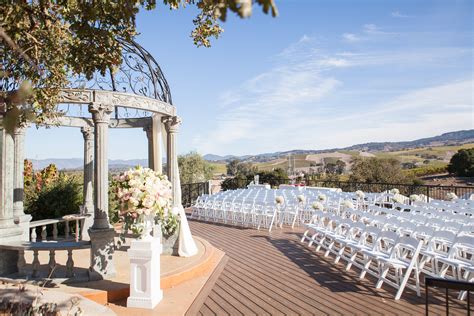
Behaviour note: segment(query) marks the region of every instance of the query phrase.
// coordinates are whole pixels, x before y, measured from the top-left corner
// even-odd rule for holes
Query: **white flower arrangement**
[[[282,204],[284,203],[284,199],[283,196],[278,196],[275,198],[275,202],[278,204]]]
[[[145,217],[151,217],[162,224],[162,230],[173,233],[178,224],[176,216],[172,211],[172,186],[167,177],[151,169],[138,166],[114,177],[115,195],[120,205],[119,218],[124,224],[122,233],[125,234],[129,229],[136,234],[142,234],[145,227]],[[172,225],[176,227],[167,227]]]
[[[394,188],[390,190],[390,193],[395,195],[400,193],[400,191],[396,188]]]
[[[449,201],[456,200],[454,199],[458,199],[458,197],[455,193],[451,192],[448,192],[446,196]]]
[[[405,198],[403,195],[399,194],[395,194],[392,198],[392,202],[398,203],[402,204],[403,202],[404,204]]]
[[[326,201],[327,198],[325,194],[319,194],[318,197],[319,201]]]
[[[316,210],[322,210],[320,211],[324,210],[324,207],[322,203],[318,202],[314,202],[312,205],[312,208]]]
[[[359,190],[358,189],[355,193],[356,195],[359,199],[363,199],[365,197],[365,193],[363,191]]]
[[[415,202],[416,202],[421,200],[419,195],[413,194],[409,196],[410,201]]]
[[[342,203],[344,207],[348,208],[353,209],[355,208],[353,203],[351,202],[353,201],[348,200],[344,200],[343,203]]]
[[[307,198],[303,195],[298,195],[297,198],[299,202],[304,203],[305,203],[306,199]]]

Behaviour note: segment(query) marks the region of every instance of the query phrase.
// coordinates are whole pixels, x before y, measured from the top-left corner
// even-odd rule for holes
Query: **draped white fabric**
[[[184,257],[190,257],[195,255],[198,251],[197,247],[191,233],[187,220],[185,212],[182,206],[181,199],[181,187],[179,173],[179,169],[178,171],[177,179],[178,185],[177,183],[178,193],[178,203],[177,207],[179,208],[180,223],[179,240],[179,245],[178,252],[179,256]],[[176,161],[176,167],[177,165],[177,157],[175,157]]]
[[[198,251],[197,247],[191,233],[184,210],[181,206],[179,209],[180,219],[181,217],[179,236],[179,247],[178,252],[179,256],[184,257],[190,257],[195,255]]]

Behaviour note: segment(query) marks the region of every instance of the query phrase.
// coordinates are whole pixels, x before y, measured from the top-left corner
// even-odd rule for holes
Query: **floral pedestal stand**
[[[143,308],[148,309],[153,309],[162,299],[163,293],[160,287],[160,255],[162,251],[161,238],[161,233],[153,234],[157,237],[152,237],[150,233],[152,229],[160,233],[162,229],[158,226],[153,227],[152,222],[148,222],[145,227],[145,231],[142,238],[132,241],[130,247],[127,252],[130,260],[130,295],[127,300],[127,307]]]

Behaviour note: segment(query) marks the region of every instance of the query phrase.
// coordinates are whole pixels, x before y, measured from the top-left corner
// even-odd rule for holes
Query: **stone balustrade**
[[[73,215],[66,215],[61,218],[51,219],[47,219],[30,222],[29,229],[30,227],[30,242],[37,242],[39,239],[42,241],[51,240],[57,241],[59,239],[64,240],[68,240],[73,239],[77,242],[82,239],[81,224],[89,215],[71,214]],[[64,236],[58,237],[58,223],[64,223]],[[52,226],[52,235],[49,239],[47,235],[47,230],[48,226]],[[75,226],[73,236],[71,236],[71,222],[73,222]],[[41,227],[40,232],[40,238],[38,237],[37,227]]]
[[[80,241],[79,242],[73,241],[46,241],[44,242],[17,242],[7,243],[0,245],[0,249],[9,250],[13,250],[18,252],[17,266],[18,270],[18,275],[22,277],[30,277],[34,279],[42,277],[51,278],[59,277],[72,278],[75,276],[74,269],[73,250],[86,249],[90,248],[90,242]],[[55,270],[57,265],[56,260],[56,251],[67,251],[66,274],[63,276],[56,275]],[[46,275],[40,275],[40,267],[39,252],[45,251],[49,251],[48,274]],[[33,251],[33,260],[31,263],[31,275],[29,275],[26,269],[27,263],[25,259],[25,251]]]

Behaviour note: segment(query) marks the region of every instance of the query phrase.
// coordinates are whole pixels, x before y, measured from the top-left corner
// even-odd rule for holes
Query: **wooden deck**
[[[284,315],[339,314],[344,315],[361,314],[406,315],[421,315],[425,313],[424,294],[419,299],[415,292],[407,289],[399,301],[393,299],[396,290],[385,285],[379,290],[375,289],[375,280],[370,277],[363,280],[358,279],[358,270],[354,268],[346,273],[343,264],[335,265],[332,257],[324,258],[321,252],[317,253],[299,241],[302,235],[302,228],[269,231],[233,227],[190,220],[192,233],[206,239],[215,246],[225,251],[229,259],[227,264],[199,311],[198,315]],[[430,315],[445,314],[444,299],[439,296],[430,299]],[[466,303],[455,300],[455,294],[450,301],[450,314],[467,314]]]

